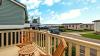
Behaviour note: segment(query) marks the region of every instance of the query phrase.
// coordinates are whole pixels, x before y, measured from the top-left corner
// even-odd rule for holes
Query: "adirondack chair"
[[[26,33],[24,33],[21,40],[23,41],[21,41],[22,43],[15,45],[20,48],[21,48],[26,45],[28,44],[32,44],[32,41],[29,39],[31,35],[30,36],[30,32]]]
[[[64,38],[61,38],[61,40],[57,48],[53,54],[52,56],[63,56],[63,53],[65,49],[67,46],[66,42],[65,42]],[[52,55],[47,55],[40,53],[40,56],[50,56]]]

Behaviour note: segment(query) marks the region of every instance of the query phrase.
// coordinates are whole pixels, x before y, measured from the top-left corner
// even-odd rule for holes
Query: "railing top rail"
[[[63,36],[54,34],[50,34],[52,35],[59,38],[65,38],[66,41],[76,44],[89,47],[93,48],[98,49],[100,50],[100,44],[98,43],[88,41],[84,40],[82,40],[70,37]]]
[[[0,33],[11,32],[17,32],[22,30],[6,30],[4,31],[0,31]]]

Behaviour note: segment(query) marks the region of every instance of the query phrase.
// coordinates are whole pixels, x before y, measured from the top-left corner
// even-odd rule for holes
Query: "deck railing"
[[[24,41],[29,40],[30,41],[31,40],[30,37],[30,30],[26,29],[28,30],[8,30],[0,31],[0,46],[1,48],[10,46],[15,45],[19,43],[23,43]]]
[[[100,56],[100,44],[86,41],[78,39],[65,36],[64,36],[53,34],[46,32],[39,31],[35,30],[32,31],[33,35],[33,39],[36,40],[34,42],[38,44],[39,47],[42,47],[40,48],[49,54],[53,54],[53,53],[56,49],[59,43],[60,43],[60,39],[63,38],[66,40],[66,45],[67,43],[68,47],[65,51],[64,54],[64,56]]]
[[[21,31],[19,30],[13,30],[15,31],[11,30],[10,31],[4,30],[6,31],[0,31],[0,47],[5,47],[10,46],[15,44],[20,43],[21,35]]]
[[[56,49],[59,43],[60,43],[60,39],[63,38],[65,39],[67,46],[68,44],[68,49],[67,47],[64,53],[64,56],[100,56],[100,44],[86,41],[73,38],[65,36],[64,36],[53,34],[46,32],[35,30],[31,30],[33,29],[29,30],[31,29],[27,30],[16,30],[4,31],[0,31],[0,47],[5,47],[13,45],[24,42],[26,40],[32,41],[37,44],[40,49],[49,54],[53,54],[53,53]],[[25,38],[27,39],[24,39]]]

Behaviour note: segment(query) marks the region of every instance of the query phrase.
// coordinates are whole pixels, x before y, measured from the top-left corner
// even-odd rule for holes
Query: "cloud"
[[[96,0],[91,0],[91,3],[96,3]]]
[[[51,6],[55,3],[58,3],[62,0],[44,0],[43,5],[46,5]]]
[[[34,9],[38,8],[42,1],[40,0],[21,0],[19,1],[27,6],[27,9]]]
[[[47,12],[50,12],[51,10],[52,9],[47,9]]]
[[[40,16],[42,13],[38,10],[40,9],[36,9],[33,11],[29,12],[29,15],[32,16]]]
[[[71,10],[68,12],[63,13],[59,15],[59,19],[62,20],[75,18],[79,17],[81,14],[81,10],[79,9],[75,9]]]
[[[68,11],[70,12],[66,12],[59,14],[58,14],[54,11],[51,10],[49,14],[48,13],[48,18],[60,20],[63,20],[75,18],[79,17],[81,14],[82,9],[74,9],[72,10]],[[88,8],[83,8],[85,10]]]
[[[100,9],[100,6],[95,7],[98,9]]]
[[[28,9],[31,8],[38,8],[40,4],[51,6],[55,3],[58,3],[62,0],[18,0],[21,2],[26,5],[27,5]]]
[[[92,3],[96,3],[97,0],[85,0],[88,2]]]
[[[45,4],[49,6],[52,6],[53,4],[53,0],[45,0],[44,3]]]
[[[73,4],[73,2],[68,2],[67,5],[69,5],[69,6]]]
[[[53,24],[58,23],[62,23],[66,21],[67,19],[71,19],[75,20],[77,18],[81,15],[81,9],[74,9],[72,10],[68,11],[70,12],[66,12],[59,14],[58,15],[55,11],[51,11],[48,15],[49,16],[43,18],[46,18],[43,20],[41,20],[46,22],[44,23],[49,23]],[[44,20],[47,19],[50,19],[48,20]]]
[[[28,12],[29,18],[32,16],[38,16],[36,15],[40,16],[41,14],[41,13],[38,9],[42,1],[40,0],[21,0],[19,1],[27,6],[27,10]]]
[[[73,3],[74,2],[61,2],[61,4],[71,6]]]
[[[81,11],[88,11],[90,9],[87,7],[83,7],[85,8],[81,8]]]
[[[55,3],[61,2],[61,0],[54,0]]]

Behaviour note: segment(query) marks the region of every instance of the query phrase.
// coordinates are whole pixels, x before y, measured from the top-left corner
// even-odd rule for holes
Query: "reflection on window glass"
[[[2,1],[3,0],[0,0],[0,6],[2,2]]]

